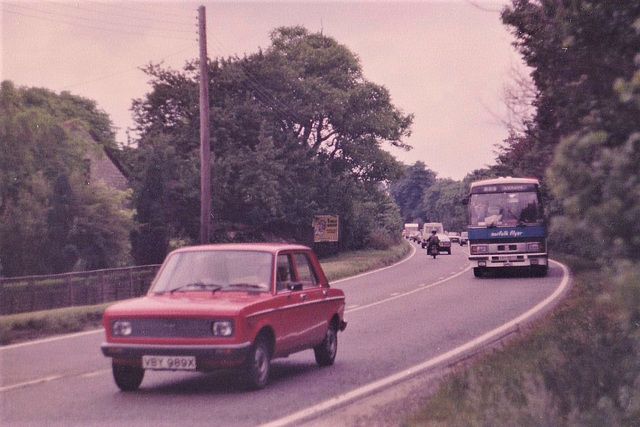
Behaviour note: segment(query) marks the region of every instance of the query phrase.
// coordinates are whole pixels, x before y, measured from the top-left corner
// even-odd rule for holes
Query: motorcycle
[[[428,246],[428,254],[432,256],[433,256],[434,260],[439,253],[437,244],[433,244]]]

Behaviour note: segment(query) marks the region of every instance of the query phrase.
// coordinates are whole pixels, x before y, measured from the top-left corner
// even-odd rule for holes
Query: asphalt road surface
[[[148,371],[139,392],[121,393],[113,382],[109,359],[102,356],[100,345],[104,338],[104,331],[95,331],[0,348],[0,426],[31,425],[102,425],[153,426],[172,425],[243,426],[296,424],[311,417],[321,417],[338,405],[358,405],[358,398],[410,378],[413,374],[446,362],[478,347],[524,322],[558,300],[568,281],[566,269],[558,264],[552,264],[547,278],[511,277],[474,278],[467,259],[466,248],[454,244],[452,255],[440,255],[434,260],[418,247],[411,258],[392,267],[332,284],[345,290],[347,298],[346,318],[349,327],[339,337],[338,353],[334,366],[318,368],[311,350],[273,361],[270,382],[265,390],[248,392],[242,389],[231,373],[181,373]]]

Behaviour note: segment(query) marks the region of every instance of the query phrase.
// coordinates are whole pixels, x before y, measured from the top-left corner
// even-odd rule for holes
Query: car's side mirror
[[[302,283],[298,282],[294,282],[292,283],[288,283],[287,285],[287,289],[293,291],[298,291],[303,289],[303,287]]]

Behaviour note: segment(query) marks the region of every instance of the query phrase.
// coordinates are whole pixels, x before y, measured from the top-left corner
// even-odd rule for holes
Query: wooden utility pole
[[[200,140],[201,149],[200,151],[201,169],[201,210],[200,241],[202,245],[210,242],[210,236],[211,198],[211,177],[210,142],[210,118],[209,95],[209,78],[206,39],[206,15],[204,6],[200,6],[198,10],[199,12],[199,36],[200,58]]]

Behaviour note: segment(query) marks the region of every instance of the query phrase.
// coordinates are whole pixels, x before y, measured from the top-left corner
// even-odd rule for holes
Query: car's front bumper
[[[485,255],[470,255],[468,259],[478,267],[495,268],[505,267],[534,266],[543,266],[548,265],[548,261],[547,254],[539,253],[534,253],[530,254],[521,254],[499,255],[495,254]]]
[[[196,357],[198,369],[209,369],[218,367],[231,366],[236,365],[244,361],[250,350],[251,346],[250,342],[240,344],[224,345],[164,345],[148,344],[126,343],[112,343],[106,342],[101,345],[102,353],[107,356],[119,361],[119,363],[136,364],[141,363],[142,356],[192,356]]]

